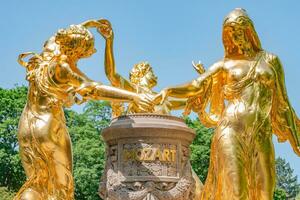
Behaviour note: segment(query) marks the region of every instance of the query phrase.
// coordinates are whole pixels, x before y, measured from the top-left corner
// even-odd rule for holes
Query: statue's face
[[[146,64],[142,62],[134,66],[130,73],[130,81],[134,84],[150,89],[157,85],[157,77],[154,73],[151,66],[148,63]]]
[[[229,30],[228,31],[229,36],[234,44],[234,45],[238,46],[238,47],[243,45],[246,41],[246,38],[244,29],[239,26],[231,26],[233,27],[228,27]]]
[[[147,79],[146,80],[149,85],[149,88],[151,88],[155,86],[156,86],[157,82],[157,75],[156,77],[152,69],[153,68],[150,68],[143,78],[143,79]]]
[[[223,32],[223,43],[226,51],[228,55],[233,55],[231,56],[238,55],[244,55],[248,52],[252,50],[253,50],[252,44],[251,43],[248,39],[247,35],[246,34],[246,29],[243,27],[237,24],[231,24],[226,26],[225,25]]]
[[[246,40],[244,29],[243,29],[239,26],[226,26],[225,28],[224,26],[223,40],[224,46],[227,48],[229,48],[229,51],[233,52],[233,48],[239,48],[243,46],[245,44]]]

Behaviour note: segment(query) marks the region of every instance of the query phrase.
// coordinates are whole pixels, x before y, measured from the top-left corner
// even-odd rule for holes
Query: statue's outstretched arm
[[[143,111],[152,111],[153,107],[152,103],[150,103],[151,99],[146,96],[148,95],[141,94],[139,95],[135,93],[125,90],[110,86],[106,86],[100,83],[95,82],[90,79],[86,76],[76,67],[71,68],[68,63],[61,60],[59,64],[54,71],[55,71],[55,78],[58,82],[70,85],[77,90],[74,91],[79,94],[83,97],[83,101],[86,100],[102,100],[132,102],[137,105],[138,108]]]
[[[177,110],[182,109],[186,106],[187,102],[187,98],[178,98],[170,97],[169,96],[168,101],[170,104],[170,110]],[[192,63],[193,67],[198,73],[200,75],[204,73],[205,71],[204,67],[200,61],[198,63],[194,63],[194,60]]]
[[[80,94],[85,98],[89,100],[105,100],[121,102],[126,102],[133,101],[137,99],[139,95],[133,92],[132,92],[118,88],[111,86],[104,85],[100,83],[94,82],[85,82],[75,91]],[[146,96],[145,97],[148,99]]]
[[[187,99],[185,98],[174,98],[170,97],[169,96],[168,101],[170,104],[170,110],[179,110],[184,108],[186,104]]]
[[[84,99],[89,100],[106,100],[114,102],[131,102],[142,112],[153,112],[154,110],[154,106],[151,102],[152,99],[145,94],[139,94],[111,86],[109,86],[94,82],[89,82],[82,84],[77,90],[78,93],[82,95]]]
[[[107,20],[102,19],[100,24],[102,24],[100,28],[98,28],[98,32],[104,37],[106,41],[105,52],[105,72],[107,77],[113,86],[125,89],[131,91],[135,91],[135,90],[131,83],[126,79],[116,72],[116,68],[115,63],[113,49],[113,42],[114,36],[112,28],[110,22]]]
[[[201,88],[205,86],[209,80],[209,79],[223,71],[223,63],[224,62],[220,61],[211,66],[209,69],[202,74],[196,79],[188,83],[173,87],[170,87],[166,88],[159,93],[156,97],[154,101],[156,102],[163,101],[169,96],[179,98],[186,98],[197,95],[197,94],[201,92]]]
[[[284,141],[289,140],[290,143],[295,153],[300,156],[300,127],[298,123],[299,120],[296,115],[295,112],[290,104],[286,90],[284,78],[284,73],[283,68],[280,61],[278,57],[273,55],[268,55],[267,58],[273,68],[276,78],[272,108],[271,114],[272,122],[272,127],[273,131],[278,137],[279,141]]]

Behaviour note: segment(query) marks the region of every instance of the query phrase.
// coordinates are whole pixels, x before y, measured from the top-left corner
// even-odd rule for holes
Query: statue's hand
[[[151,97],[146,94],[138,94],[134,97],[133,102],[135,105],[135,107],[137,107],[139,112],[150,112],[150,113],[154,111],[154,107],[153,100]]]
[[[113,39],[113,32],[111,24],[108,20],[104,19],[101,19],[97,21],[100,23],[100,24],[98,28],[97,29],[98,32],[106,39]]]
[[[193,60],[192,63],[192,64],[194,68],[199,74],[203,74],[205,71],[203,64],[202,64],[200,60],[196,65],[196,62],[195,64]]]
[[[96,89],[94,88],[100,84],[96,82],[86,82],[82,84],[74,91],[80,94],[82,96],[86,96],[90,93],[91,93]]]
[[[157,104],[161,104],[160,105],[164,103],[167,98],[168,94],[168,90],[166,89],[163,90],[158,94],[154,97],[153,103],[157,105]]]
[[[95,88],[100,84],[96,82],[87,82],[82,84],[75,90],[75,102],[80,105],[81,104],[87,101],[92,96],[98,96],[94,93],[96,92]]]

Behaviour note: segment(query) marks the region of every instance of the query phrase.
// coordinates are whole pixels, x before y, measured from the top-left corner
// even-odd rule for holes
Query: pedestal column
[[[182,119],[175,117],[166,115],[144,114],[131,115],[123,116],[113,119],[110,126],[102,131],[102,135],[107,147],[106,165],[103,176],[101,180],[99,191],[100,196],[106,200],[154,200],[158,199],[171,200],[182,200],[193,199],[195,188],[195,182],[192,176],[192,172],[189,160],[190,153],[189,146],[196,135],[193,130],[187,127]]]

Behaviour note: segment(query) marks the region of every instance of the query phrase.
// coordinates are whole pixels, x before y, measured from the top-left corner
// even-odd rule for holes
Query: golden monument
[[[300,122],[289,102],[285,87],[283,69],[278,57],[263,50],[253,24],[245,10],[239,8],[234,10],[225,18],[223,26],[223,42],[225,50],[225,58],[213,64],[206,72],[201,64],[194,65],[200,76],[189,83],[175,87],[169,87],[157,94],[151,89],[157,84],[157,79],[148,63],[143,62],[135,65],[130,74],[130,82],[116,72],[113,54],[113,33],[110,23],[106,20],[92,20],[60,30],[45,43],[42,53],[36,54],[31,52],[20,54],[18,62],[26,68],[29,84],[28,99],[20,120],[18,137],[21,157],[27,180],[16,196],[15,200],[74,200],[74,186],[72,174],[72,152],[70,139],[65,122],[63,107],[68,107],[76,103],[80,104],[91,99],[112,101],[114,116],[119,116],[127,112],[134,115],[117,117],[104,132],[104,139],[109,144],[105,178],[102,182],[107,190],[99,192],[107,199],[138,200],[180,200],[191,199],[214,200],[272,200],[275,183],[274,147],[272,141],[272,133],[276,134],[280,142],[289,141],[296,154],[300,156]],[[194,190],[196,177],[192,173],[189,161],[189,146],[195,133],[186,126],[183,121],[175,117],[157,114],[169,114],[170,110],[185,107],[185,115],[192,111],[197,112],[203,124],[209,127],[216,127],[211,146],[211,158],[207,180],[202,191]],[[106,40],[105,61],[105,72],[113,86],[106,86],[91,80],[77,68],[77,61],[82,58],[90,57],[95,51],[93,34],[87,29],[95,27]],[[130,103],[126,112],[122,102]],[[27,63],[23,59],[28,55],[32,56]],[[145,177],[153,181],[144,181]]]
[[[278,57],[263,50],[253,24],[244,9],[236,8],[224,20],[222,37],[225,51],[224,59],[217,62],[195,80],[179,86],[166,88],[154,100],[164,102],[167,97],[184,98],[192,98],[194,104],[190,107],[203,116],[199,116],[205,125],[216,127],[212,141],[209,171],[207,179],[202,192],[201,200],[272,200],[275,184],[275,174],[274,151],[272,140],[272,133],[276,134],[280,142],[289,141],[295,153],[300,156],[300,122],[289,102],[285,87],[283,69]],[[209,112],[206,112],[209,105]],[[197,108],[193,108],[196,104]]]
[[[86,100],[90,99],[132,102],[138,109],[150,111],[152,106],[148,97],[143,94],[137,94],[109,86],[102,85],[91,80],[77,68],[77,61],[82,58],[90,57],[95,52],[93,35],[87,28],[92,27],[101,28],[101,20],[97,21],[92,20],[78,25],[72,25],[68,28],[59,30],[54,36],[47,40],[41,54],[30,53],[24,53],[19,56],[19,63],[27,69],[27,75],[26,77],[29,82],[29,89],[27,103],[20,119],[18,136],[21,158],[26,174],[27,180],[14,199],[19,200],[70,200],[74,199],[74,186],[72,174],[72,156],[71,143],[65,122],[63,106],[69,107],[75,103],[81,103]],[[28,55],[32,55],[28,62],[21,60]],[[78,96],[82,95],[82,99]]]

